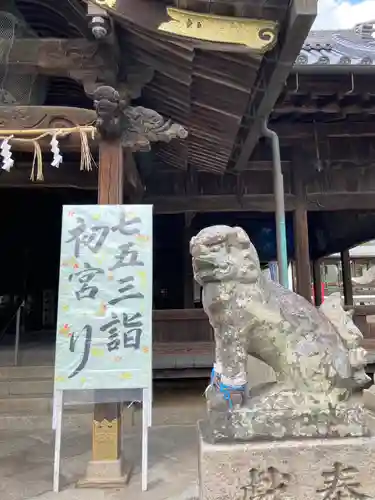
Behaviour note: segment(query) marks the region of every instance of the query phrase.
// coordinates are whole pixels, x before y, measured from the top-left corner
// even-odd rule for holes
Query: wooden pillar
[[[322,303],[323,298],[322,295],[322,289],[321,268],[321,261],[316,259],[313,263],[313,282],[314,290],[315,304],[318,308]]]
[[[305,196],[305,188],[302,181],[299,170],[299,165],[293,165],[294,169],[294,189],[296,197],[296,208],[294,212],[293,222],[294,238],[296,281],[296,293],[304,297],[311,302],[312,301],[311,297],[312,293],[311,286],[311,277],[310,264],[309,245],[308,224],[306,203]]]
[[[341,257],[342,275],[344,295],[344,301],[346,306],[353,306],[354,303],[353,298],[353,293],[351,275],[350,259],[349,250],[344,250],[346,251],[341,252]]]
[[[126,108],[131,108],[114,88],[105,85],[97,88],[94,93],[94,105],[97,113],[96,128],[101,137],[100,150],[98,192],[98,204],[122,204],[124,187],[126,187],[127,202],[134,200],[134,196],[142,195],[143,189],[135,163],[129,153],[142,147],[149,146],[157,140],[168,141],[174,138],[183,138],[187,137],[187,131],[180,125],[165,121],[155,111],[143,108],[140,119],[138,110],[136,121]],[[125,470],[122,463],[121,436],[121,419],[120,404],[106,404],[95,404],[93,426],[93,460],[89,463],[86,480],[81,485],[97,487],[114,487],[125,484],[130,469]],[[132,130],[131,137],[126,137],[129,148],[126,152],[125,166],[121,139],[128,129]]]
[[[183,276],[184,282],[184,309],[190,309],[194,308],[194,286],[193,277],[192,262],[190,252],[190,240],[192,236],[191,224],[192,218],[190,213],[185,213],[184,237],[183,241],[184,249],[183,248],[184,262]]]
[[[98,204],[103,205],[112,204],[114,205],[123,203],[123,151],[122,146],[119,140],[113,141],[102,141],[100,145],[99,162]],[[120,445],[120,436],[121,420],[120,405],[116,403],[112,404],[96,404],[94,411],[93,438],[93,460],[119,460],[121,452]],[[104,432],[110,437],[107,441],[103,440],[104,436]]]
[[[92,431],[92,460],[89,462],[85,479],[78,484],[82,487],[114,487],[125,484],[127,480],[127,470],[122,462],[121,437],[121,403],[95,403],[94,408],[94,413]],[[119,139],[110,141],[102,140],[100,144],[98,192],[98,204],[104,205],[109,204],[123,204],[123,150]]]
[[[99,162],[98,198],[98,204],[104,205],[111,204],[123,204],[123,152],[122,147],[119,141],[102,141],[100,145]]]

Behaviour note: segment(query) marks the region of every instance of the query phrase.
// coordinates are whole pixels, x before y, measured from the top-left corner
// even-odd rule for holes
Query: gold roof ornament
[[[277,42],[278,27],[277,23],[273,21],[222,16],[201,13],[173,8],[167,8],[167,14],[172,19],[159,25],[158,29],[167,33],[207,41],[231,44],[244,45],[255,52],[264,53],[272,49]]]
[[[93,0],[94,3],[103,8],[115,9],[116,7],[117,0]]]

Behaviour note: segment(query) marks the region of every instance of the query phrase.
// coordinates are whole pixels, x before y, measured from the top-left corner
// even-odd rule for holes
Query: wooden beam
[[[75,153],[80,152],[81,148],[81,142],[79,134],[76,133],[59,138],[60,150],[64,153]],[[15,151],[29,153],[34,153],[34,146],[32,141],[12,141],[12,151]],[[38,143],[43,153],[49,153],[51,150],[51,136],[48,136],[38,140]],[[92,140],[91,135],[88,139],[90,149],[93,154],[98,150],[98,143],[96,140]],[[1,135],[1,128],[0,130],[0,137]]]
[[[250,160],[244,170],[265,171],[270,171],[270,173],[273,169],[273,164],[272,160]],[[283,172],[291,167],[292,163],[292,161],[288,160],[290,161],[282,161],[281,164],[282,170]],[[269,150],[269,146],[267,146],[266,148]],[[265,149],[264,153],[266,153]]]
[[[230,212],[234,211],[243,212],[247,211],[262,212],[274,212],[275,208],[274,197],[272,194],[260,195],[244,195],[240,197],[233,195],[223,195],[179,196],[148,196],[147,191],[143,201],[154,205],[155,213],[162,213],[166,214],[190,212],[200,212],[204,213],[215,212]],[[375,210],[375,192],[358,193],[343,193],[328,192],[324,193],[311,193],[306,195],[307,211],[338,211],[351,209],[354,210]],[[294,195],[285,194],[285,205],[286,211],[293,211],[296,207],[296,199]]]
[[[323,123],[303,123],[299,122],[291,123],[275,123],[270,125],[277,133],[280,139],[300,139],[313,137],[314,131],[323,137],[337,137],[341,138],[348,137],[375,137],[375,122],[352,122],[345,120],[337,122]]]
[[[263,60],[258,79],[258,90],[254,92],[246,113],[247,116],[254,117],[247,125],[249,130],[242,146],[234,168],[238,170],[244,169],[260,137],[262,123],[270,115],[281,92],[296,59],[316,16],[318,3],[314,0],[294,0],[291,4],[289,12],[289,18],[284,31],[284,36],[280,36],[278,45]],[[270,78],[266,77],[271,71],[270,65],[273,69]]]
[[[314,299],[316,307],[319,307],[322,303],[323,298],[322,295],[322,289],[321,268],[321,260],[317,259],[319,260],[314,260],[313,265],[313,279],[314,295]]]
[[[308,224],[307,209],[305,185],[303,182],[299,165],[295,165],[294,174],[294,190],[296,197],[296,205],[293,217],[294,247],[294,253],[296,273],[296,292],[307,300],[311,302],[311,284],[310,259]]]
[[[311,283],[310,262],[308,234],[307,213],[306,211],[299,208],[294,212],[293,222],[294,233],[296,281],[296,292],[310,302],[312,301],[311,294],[312,296]]]
[[[183,240],[184,244],[183,253],[183,258],[184,260],[183,265],[182,276],[184,284],[184,309],[194,309],[194,281],[192,265],[192,261],[190,253],[190,240],[193,235],[191,224],[193,218],[195,214],[193,213],[185,213],[184,220],[185,221],[183,231],[184,231]]]
[[[56,188],[60,187],[90,190],[98,190],[98,169],[96,164],[91,171],[81,171],[79,158],[75,161],[63,162],[59,169],[52,167],[49,163],[49,161],[44,159],[43,169],[44,181],[32,181],[30,177],[32,165],[32,160],[30,157],[30,161],[16,161],[14,166],[9,173],[0,169],[0,188],[21,187],[47,187]],[[144,191],[134,160],[130,151],[124,154],[123,169],[123,194],[126,199],[132,198],[133,202],[141,201]]]
[[[244,195],[240,197],[235,195],[215,195],[179,196],[174,195],[158,196],[149,196],[146,190],[143,202],[153,204],[156,213],[162,213],[166,214],[190,212],[215,212],[236,211],[273,212],[275,208],[274,198],[272,194],[260,195]],[[14,166],[9,173],[0,169],[0,188],[20,187],[24,188],[49,187],[62,187],[93,190],[97,189],[97,183],[98,171],[96,167],[90,172],[80,171],[79,166],[79,161],[73,162],[63,162],[59,169],[52,168],[44,158],[44,181],[31,182],[30,177],[32,160],[28,161],[16,161]],[[351,209],[356,210],[375,210],[375,192],[337,193],[333,192],[325,193],[309,193],[306,197],[307,211],[338,211]],[[124,167],[124,197],[137,196],[136,200],[142,199],[141,186],[134,188],[133,182],[128,180],[126,171],[129,167],[125,160]],[[293,211],[296,206],[295,195],[285,194],[286,211]]]
[[[95,166],[92,171],[81,171],[79,161],[63,163],[58,169],[51,166],[48,161],[44,160],[43,171],[44,181],[32,181],[30,177],[32,165],[32,159],[27,162],[15,162],[15,165],[9,173],[0,169],[0,188],[14,188],[18,187],[37,188],[43,187],[58,188],[72,188],[90,190],[96,190],[98,185],[98,170]]]
[[[315,74],[304,74],[298,71],[298,66],[294,66],[294,74],[290,74],[287,80],[285,90],[290,95],[307,94],[327,96],[331,96],[335,94],[343,95],[354,87],[353,95],[366,93],[373,94],[372,78],[367,74],[354,74],[349,72],[341,74],[336,73],[324,74],[316,72]]]
[[[354,154],[351,158],[345,155],[345,151],[349,149],[341,147],[341,150],[337,150],[329,146],[329,156],[324,155],[323,160],[328,162],[329,166],[348,168],[357,168],[368,167],[372,164],[375,164],[375,157],[370,152],[363,151],[360,157]],[[266,160],[250,160],[244,171],[272,171],[272,161]],[[288,172],[292,164],[292,161],[287,160],[281,162],[283,172]],[[310,158],[306,158],[306,162],[310,162],[311,166],[316,159],[312,154]],[[353,143],[350,143],[351,149],[355,149]]]
[[[94,110],[79,108],[52,106],[0,106],[0,137],[2,130],[9,130],[18,131],[17,137],[22,137],[23,130],[29,134],[32,129],[36,131],[36,135],[40,135],[37,130],[43,129],[51,129],[72,128],[78,126],[90,125],[94,123],[96,118],[96,114]],[[81,151],[81,140],[79,134],[73,134],[59,139],[61,152]],[[12,150],[17,151],[34,152],[34,146],[32,142],[12,142]],[[38,141],[42,151],[51,151],[50,143],[51,137],[49,136]],[[97,141],[88,136],[90,148],[93,151],[97,146]],[[28,134],[28,138],[32,137]]]
[[[7,63],[11,72],[30,73],[70,77],[88,84],[97,82],[109,84],[115,84],[118,69],[116,62],[110,51],[104,50],[103,45],[96,41],[90,41],[86,39],[58,39],[35,38],[31,39],[17,39],[13,42]]]
[[[133,203],[141,200],[143,196],[144,192],[144,187],[141,180],[134,157],[134,156],[130,150],[126,150],[124,153],[123,170],[123,181],[124,193],[125,199],[131,199]]]
[[[343,282],[344,296],[345,306],[353,306],[354,303],[353,298],[353,292],[351,276],[351,272],[350,259],[349,250],[344,250],[346,251],[341,252],[342,277]]]
[[[325,105],[317,105],[313,103],[308,103],[299,105],[285,104],[281,103],[274,108],[272,116],[274,118],[284,118],[284,115],[289,115],[293,113],[304,115],[313,115],[320,112],[324,113],[326,115],[333,115],[338,117],[336,118],[344,118],[348,114],[363,114],[363,108],[360,106],[353,106],[350,110],[340,107],[339,103],[328,103]],[[369,113],[370,111],[366,109],[366,113]]]
[[[53,128],[71,128],[77,126],[90,125],[95,123],[96,117],[96,112],[90,109],[66,107],[54,106],[0,106],[0,136],[1,134],[1,129],[20,130],[44,129]]]
[[[357,191],[359,192],[336,192],[314,193],[307,193],[307,205],[308,211],[338,211],[351,209],[352,210],[375,210],[375,191],[365,192]]]
[[[245,195],[241,197],[234,195],[209,195],[185,197],[183,196],[147,196],[147,193],[144,199],[144,203],[153,204],[156,213],[164,213],[203,212],[245,211],[266,212],[273,212],[275,209],[275,203],[273,194],[265,195]],[[294,195],[286,195],[285,200],[286,210],[290,211],[294,209]]]

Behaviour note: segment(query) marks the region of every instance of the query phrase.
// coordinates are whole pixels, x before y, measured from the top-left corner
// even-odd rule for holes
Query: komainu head
[[[190,251],[192,258],[194,276],[197,282],[203,286],[206,283],[218,281],[229,281],[234,280],[249,283],[253,283],[257,282],[261,274],[259,259],[256,250],[245,231],[241,228],[222,225],[218,225],[205,228],[192,238],[190,244]]]

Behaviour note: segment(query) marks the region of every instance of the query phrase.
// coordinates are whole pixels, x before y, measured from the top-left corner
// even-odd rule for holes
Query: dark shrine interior
[[[48,329],[42,318],[43,294],[47,289],[52,291],[52,307],[56,312],[60,251],[61,216],[63,204],[96,204],[97,194],[95,190],[64,189],[44,189],[36,186],[31,189],[2,189],[0,201],[1,207],[1,224],[2,244],[0,248],[1,275],[0,288],[0,333],[10,305],[14,307],[16,299],[27,300],[25,330],[33,331],[50,330],[53,340],[55,324],[50,324]],[[184,305],[184,241],[185,219],[184,214],[156,214],[154,218],[154,309],[182,309]],[[309,212],[310,249],[311,257],[339,251],[346,247],[345,234],[351,235],[351,245],[375,238],[374,212],[341,211],[337,212]],[[192,218],[191,233],[195,234],[205,226],[217,224],[240,225],[247,231],[257,249],[263,266],[276,258],[276,241],[274,213],[223,212],[219,213],[198,213]],[[293,216],[289,212],[286,217],[288,255],[293,259],[294,248],[293,239]]]

